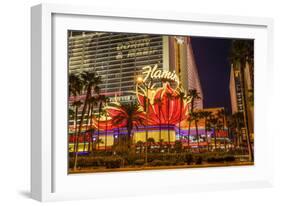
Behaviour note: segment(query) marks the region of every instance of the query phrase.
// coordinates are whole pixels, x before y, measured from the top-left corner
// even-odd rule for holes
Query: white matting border
[[[272,186],[273,171],[273,138],[272,133],[268,132],[270,128],[268,110],[270,102],[262,95],[272,87],[271,79],[273,74],[272,61],[272,23],[271,19],[259,18],[239,17],[187,14],[173,12],[168,14],[164,12],[115,10],[98,8],[43,4],[32,8],[32,109],[32,162],[31,175],[32,197],[40,201],[106,197],[129,195],[203,191]],[[255,166],[215,168],[189,169],[150,171],[126,172],[72,175],[67,175],[67,112],[67,33],[67,29],[74,29],[98,31],[128,32],[201,36],[239,38],[255,38]]]

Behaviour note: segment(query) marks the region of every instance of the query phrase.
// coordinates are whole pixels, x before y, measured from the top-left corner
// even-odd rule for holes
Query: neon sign
[[[160,69],[159,69],[157,64],[155,64],[153,68],[150,66],[144,66],[142,69],[144,70],[143,73],[145,76],[143,81],[145,82],[149,79],[147,78],[154,79],[165,80],[169,80],[177,82],[178,85],[179,83],[179,79],[175,71],[171,72],[166,70]]]

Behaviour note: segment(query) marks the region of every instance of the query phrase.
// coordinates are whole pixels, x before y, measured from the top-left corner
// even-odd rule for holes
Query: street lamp
[[[140,75],[137,79],[137,83],[143,83],[143,79]]]

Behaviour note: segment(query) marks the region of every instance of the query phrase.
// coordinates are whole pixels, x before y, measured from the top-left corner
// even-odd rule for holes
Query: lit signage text
[[[159,69],[157,64],[155,64],[153,68],[150,66],[144,66],[142,69],[144,70],[143,73],[145,76],[143,80],[145,83],[148,79],[148,78],[152,79],[156,79],[163,80],[163,79],[167,80],[171,80],[177,82],[177,84],[179,84],[179,80],[178,76],[177,76],[175,71],[171,72],[166,70]]]

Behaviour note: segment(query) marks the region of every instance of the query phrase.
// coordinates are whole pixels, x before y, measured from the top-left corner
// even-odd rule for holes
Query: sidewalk
[[[233,162],[231,163],[215,163],[209,164],[209,163],[197,165],[196,164],[190,165],[186,165],[166,166],[158,166],[150,167],[152,166],[139,167],[135,167],[115,168],[110,168],[108,169],[104,167],[105,168],[88,168],[78,169],[75,171],[72,170],[74,169],[70,169],[69,174],[91,173],[111,172],[133,171],[152,170],[161,170],[178,169],[197,168],[219,167],[239,166],[251,166],[255,164],[252,162]]]

